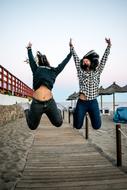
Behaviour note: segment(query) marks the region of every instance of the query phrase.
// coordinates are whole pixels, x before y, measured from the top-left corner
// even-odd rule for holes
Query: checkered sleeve
[[[81,72],[80,61],[80,60],[77,54],[74,49],[74,47],[71,47],[70,49],[72,53],[75,64],[78,74]]]
[[[106,62],[108,58],[108,56],[110,53],[110,46],[107,46],[107,47],[104,53],[99,65],[98,68],[99,73],[101,74],[104,68]]]

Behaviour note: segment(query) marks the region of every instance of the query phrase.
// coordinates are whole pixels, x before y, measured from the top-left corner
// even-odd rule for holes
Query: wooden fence
[[[21,97],[30,98],[33,96],[33,90],[20,80],[12,74],[6,69],[2,66],[0,64],[0,93],[4,94],[13,95]]]

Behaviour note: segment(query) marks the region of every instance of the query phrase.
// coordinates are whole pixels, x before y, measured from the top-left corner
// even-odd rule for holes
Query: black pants
[[[62,117],[61,112],[57,107],[56,102],[55,103],[54,99],[51,99],[47,101],[41,101],[34,99],[33,100],[31,104],[30,109],[29,111],[29,109],[25,110],[26,120],[28,125],[31,130],[35,130],[38,126],[40,122],[42,114],[45,113],[51,122],[54,126],[59,127],[62,125],[63,121]]]

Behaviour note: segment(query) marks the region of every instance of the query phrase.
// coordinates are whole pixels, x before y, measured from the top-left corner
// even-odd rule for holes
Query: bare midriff
[[[80,92],[79,98],[82,100],[87,100],[87,96],[85,94],[81,93]]]
[[[45,86],[41,85],[43,86],[40,86],[35,92],[34,90],[33,97],[34,98],[37,100],[44,101],[51,100],[49,99],[53,98],[53,96],[51,90],[50,90]]]

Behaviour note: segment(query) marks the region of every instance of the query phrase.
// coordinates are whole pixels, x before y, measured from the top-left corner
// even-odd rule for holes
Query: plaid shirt
[[[103,70],[109,54],[110,52],[110,46],[107,46],[107,47],[101,60],[95,71],[91,70],[92,71],[86,71],[82,70],[82,68],[80,66],[80,60],[75,51],[73,47],[71,47],[71,51],[74,59],[77,70],[77,74],[79,79],[79,92],[84,93],[87,98],[87,100],[92,100],[96,98],[97,98],[99,89],[100,77],[101,74]]]

